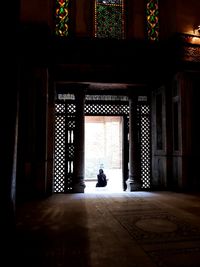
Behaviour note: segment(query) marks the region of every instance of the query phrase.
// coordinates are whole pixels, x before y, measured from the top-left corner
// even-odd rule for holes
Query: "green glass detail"
[[[55,23],[55,31],[56,35],[63,36],[67,36],[68,34],[68,20],[69,22],[68,7],[69,1],[67,0],[56,0],[56,6]]]
[[[123,6],[119,0],[111,1],[112,0],[102,1],[98,0],[96,4],[96,8],[95,12],[96,22],[95,20],[96,26],[95,36],[99,38],[109,38],[122,39],[124,35],[124,31],[123,27],[124,23],[123,19]]]
[[[123,0],[96,0],[97,3],[106,4],[121,4]]]
[[[158,0],[148,0],[147,2],[146,11],[147,27],[147,31],[148,39],[152,41],[155,41],[159,39],[159,13],[158,4]]]

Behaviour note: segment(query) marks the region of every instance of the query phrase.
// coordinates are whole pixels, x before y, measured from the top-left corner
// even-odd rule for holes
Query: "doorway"
[[[75,155],[75,151],[77,151],[77,142],[79,142],[79,138],[77,138],[77,129],[79,129],[79,125],[77,122],[77,116],[78,116],[76,108],[77,104],[74,94],[66,94],[62,100],[59,96],[55,104],[55,129],[54,152],[54,174],[53,193],[69,193],[73,192],[74,170],[77,166],[74,162]],[[126,180],[128,179],[129,171],[129,104],[128,99],[120,96],[108,95],[86,95],[86,99],[84,109],[84,118],[88,116],[93,118],[98,117],[112,118],[119,117],[121,122],[121,126],[119,126],[122,135],[121,139],[122,145],[120,145],[122,152],[121,160],[122,158],[122,191],[126,191]],[[138,156],[140,163],[140,168],[142,184],[142,189],[151,189],[151,138],[150,105],[147,97],[143,96],[138,97],[137,108],[137,112],[135,115],[137,119],[138,144],[140,149]],[[96,176],[100,165],[96,164],[94,178],[96,183]],[[111,142],[115,137],[115,132],[110,139],[109,148],[111,149],[113,146]],[[87,144],[85,148],[87,151]],[[108,178],[110,176],[108,171]],[[84,161],[82,165],[84,167]]]
[[[120,116],[85,116],[85,186],[86,184],[85,192],[94,192],[98,190],[103,190],[109,192],[119,192],[123,191],[122,172],[122,124],[123,118]],[[100,168],[104,170],[107,178],[107,186],[104,188],[96,188],[97,179],[97,175]]]

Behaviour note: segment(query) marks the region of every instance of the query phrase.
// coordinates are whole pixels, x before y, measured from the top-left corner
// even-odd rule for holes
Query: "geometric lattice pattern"
[[[74,141],[75,120],[76,116],[76,106],[74,101],[67,101],[55,104],[55,150],[54,173],[54,192],[70,192],[72,189],[72,182],[74,162],[74,150],[75,152]],[[137,111],[137,116],[138,120],[140,141],[141,161],[141,176],[143,184],[141,187],[145,189],[150,188],[151,166],[150,144],[151,140],[150,125],[150,106],[146,103],[142,102],[138,102]],[[106,103],[106,101],[103,103],[97,103],[94,101],[92,102],[88,101],[85,105],[84,111],[86,115],[94,116],[95,115],[103,116],[102,115],[116,115],[126,116],[127,119],[129,115],[129,106],[128,102],[124,103]]]
[[[70,192],[72,189],[73,164],[74,158],[74,139],[75,117],[76,107],[74,103],[56,103],[55,106],[55,145],[54,152],[55,150],[54,171],[54,193]]]
[[[74,149],[75,151],[74,144],[74,137],[75,121],[75,117],[73,116],[68,116],[66,122],[66,135],[67,139],[66,148],[66,185],[65,183],[66,188],[66,192],[70,192],[72,189],[72,179],[73,173],[74,155]]]
[[[139,129],[140,140],[141,162],[141,178],[143,183],[142,188],[146,188],[144,189],[150,188],[151,167],[150,142],[150,107],[149,105],[145,103],[139,102],[137,109],[137,114]],[[92,102],[94,103],[87,103],[85,106],[85,115],[124,115],[129,116],[129,104],[114,104],[116,103],[108,104],[99,104]]]
[[[65,134],[65,117],[64,112],[65,108],[64,104],[56,104],[55,107],[55,111],[56,109],[57,113],[55,117],[55,139],[54,160],[54,192],[64,192],[65,186],[65,141],[66,143]]]
[[[67,116],[70,117],[75,115],[76,111],[76,105],[73,103],[67,103],[66,108]]]
[[[90,103],[92,104],[87,103],[85,106],[85,115],[128,115],[129,113],[129,105],[127,104],[114,104],[116,103],[108,104],[104,104]]]
[[[124,11],[123,0],[96,0],[95,3],[95,37],[102,38],[111,38],[122,39],[124,36]]]
[[[55,111],[57,114],[58,115],[64,115],[65,113],[65,105],[62,103],[58,103],[56,104],[55,105]]]
[[[65,165],[66,173],[65,188],[65,192],[71,192],[72,188],[73,167],[74,163],[74,154],[75,150],[74,145],[74,139],[75,121],[76,109],[76,105],[73,103],[68,102],[67,104],[66,102],[66,141],[66,167]]]
[[[141,178],[143,183],[142,188],[150,188],[151,166],[150,147],[151,143],[150,129],[150,109],[149,105],[145,104],[146,105],[142,104],[141,106],[140,104],[140,139],[141,159]]]

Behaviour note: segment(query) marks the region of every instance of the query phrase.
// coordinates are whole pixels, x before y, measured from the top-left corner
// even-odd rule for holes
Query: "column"
[[[129,97],[129,174],[127,182],[126,180],[127,186],[127,190],[125,191],[133,191],[140,190],[142,185],[140,170],[140,153],[139,138],[138,134],[137,117],[137,95],[130,94]]]
[[[84,175],[85,169],[84,162],[85,158],[84,147],[84,131],[85,133],[84,124],[85,126],[84,118],[84,114],[85,94],[85,90],[82,88],[77,88],[78,92],[76,94],[75,92],[76,108],[75,131],[74,139],[75,143],[74,162],[73,183],[73,192],[76,193],[84,193],[85,184],[84,181]]]

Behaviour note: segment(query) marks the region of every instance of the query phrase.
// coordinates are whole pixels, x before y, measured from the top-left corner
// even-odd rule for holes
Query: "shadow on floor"
[[[89,249],[87,225],[87,214],[85,210],[84,202],[80,201],[76,201],[72,202],[68,201],[71,196],[65,196],[64,201],[61,195],[54,195],[54,196],[41,202],[30,202],[25,204],[18,209],[17,215],[16,238],[16,252],[15,265],[23,267],[61,267],[68,266],[72,267],[90,266]]]

